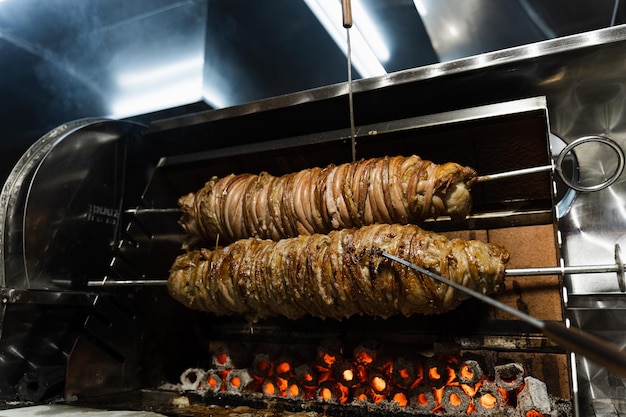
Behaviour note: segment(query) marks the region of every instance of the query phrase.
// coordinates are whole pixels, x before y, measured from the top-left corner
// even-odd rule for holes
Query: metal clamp
[[[622,292],[626,292],[625,268],[622,262],[621,253],[621,249],[619,244],[615,244],[615,261],[618,266],[618,270],[616,271],[617,275],[617,279],[620,291]]]

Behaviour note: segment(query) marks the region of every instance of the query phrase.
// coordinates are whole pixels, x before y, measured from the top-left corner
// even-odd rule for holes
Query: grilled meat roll
[[[376,223],[388,223],[409,224],[444,215],[457,219],[467,217],[471,208],[470,188],[478,176],[473,169],[451,162],[439,165],[414,155],[377,158],[323,168],[313,168],[276,177],[264,172],[259,175],[243,174],[210,179],[203,188],[180,198],[179,206],[183,213],[180,223],[187,232],[204,238],[206,242],[215,242],[218,235],[221,242],[231,242],[250,237],[277,240],[288,237],[321,233],[344,228],[355,228]]]
[[[503,286],[505,266],[509,256],[508,251],[499,245],[473,240],[449,239],[436,233],[425,231],[414,225],[378,224],[355,229],[347,229],[274,241],[255,238],[244,239],[215,250],[202,249],[189,252],[178,257],[173,264],[168,282],[168,289],[173,298],[190,308],[222,315],[242,315],[252,320],[273,316],[284,316],[293,319],[306,315],[339,319],[361,314],[385,317],[401,314],[407,316],[416,313],[430,314],[446,312],[457,307],[466,296],[454,289],[402,265],[391,261],[379,254],[383,250],[485,294],[497,293]]]

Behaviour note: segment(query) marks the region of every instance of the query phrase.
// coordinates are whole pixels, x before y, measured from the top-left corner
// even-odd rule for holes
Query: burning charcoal
[[[182,385],[181,388],[184,391],[197,391],[202,383],[206,375],[206,371],[198,368],[188,368],[181,374],[180,379]]]
[[[302,399],[306,397],[306,394],[304,389],[297,381],[292,379],[293,380],[288,381],[286,395],[287,393],[287,398],[294,399]]]
[[[398,389],[396,388],[390,393],[389,397],[389,401],[390,401],[396,404],[400,407],[406,407],[409,403],[409,395],[406,390],[402,389]]]
[[[254,357],[252,366],[251,371],[251,376],[255,379],[261,380],[271,375],[272,367],[272,362],[270,358],[267,354],[256,354]]]
[[[231,359],[230,354],[227,348],[223,346],[218,347],[212,356],[212,364],[216,369],[221,370],[230,369],[234,367]]]
[[[288,380],[277,377],[275,378],[269,378],[262,382],[262,391],[266,396],[275,397],[287,397]]]
[[[449,371],[447,362],[439,360],[433,358],[429,358],[425,363],[424,374],[424,383],[432,387],[437,388],[441,388],[448,382],[449,376]]]
[[[483,414],[491,414],[500,410],[503,404],[502,396],[496,384],[490,381],[485,381],[476,394],[474,398],[474,405],[477,412]]]
[[[411,393],[410,402],[411,407],[420,413],[430,413],[437,405],[434,394],[433,390],[429,387],[422,385],[420,385]]]
[[[353,388],[360,382],[359,377],[359,369],[353,364],[349,362],[344,362],[337,367],[335,372],[337,381],[349,388]]]
[[[517,410],[520,416],[531,416],[544,414],[549,414],[551,411],[551,404],[546,385],[544,382],[530,376],[525,378],[524,379],[524,385],[517,395]]]
[[[270,378],[264,381],[263,382],[262,387],[262,391],[264,395],[271,397],[278,396],[279,392],[278,388],[276,384],[272,378]]]
[[[347,402],[348,398],[349,392],[348,388],[335,381],[325,381],[319,386],[317,393],[317,399],[324,402],[339,403],[343,404]]]
[[[465,360],[460,363],[456,370],[457,381],[461,384],[474,385],[480,381],[484,376],[483,372],[478,362],[474,360]]]
[[[309,365],[305,364],[299,366],[295,369],[295,373],[296,381],[301,384],[305,387],[316,387],[318,384],[318,379],[316,373],[311,369]]]
[[[355,402],[365,402],[369,401],[372,396],[371,389],[366,385],[360,385],[356,387],[354,391],[353,398]]]
[[[519,387],[523,382],[524,370],[521,364],[517,363],[508,363],[508,364],[496,366],[494,367],[495,375],[495,382],[497,386],[507,391],[511,391]]]
[[[241,393],[253,380],[249,373],[246,369],[232,369],[227,375],[224,382],[226,387],[226,391],[230,393]]]
[[[416,367],[415,363],[411,361],[401,357],[396,359],[393,365],[392,376],[394,383],[399,387],[407,389],[412,387],[417,378],[417,374]]]
[[[316,354],[316,364],[319,370],[328,370],[333,369],[336,364],[341,362],[342,357],[343,353],[343,348],[341,344],[338,340],[334,339],[326,339],[318,346]]]
[[[385,396],[389,393],[391,389],[391,385],[387,379],[382,373],[378,372],[372,372],[369,376],[368,381],[371,388],[374,394],[379,395]]]
[[[212,369],[207,372],[204,381],[205,381],[204,386],[205,391],[217,392],[221,391],[223,382],[222,378],[216,370]]]
[[[469,406],[471,401],[470,397],[458,386],[446,386],[443,391],[441,402],[444,409],[447,413],[454,414],[460,414],[465,413]]]
[[[354,360],[357,365],[361,365],[367,367],[372,365],[376,362],[377,356],[378,343],[375,341],[366,341],[361,343],[354,349],[353,354]]]
[[[293,369],[292,363],[290,359],[286,358],[280,358],[274,362],[274,375],[275,375],[281,378],[288,379],[292,378],[295,375]]]

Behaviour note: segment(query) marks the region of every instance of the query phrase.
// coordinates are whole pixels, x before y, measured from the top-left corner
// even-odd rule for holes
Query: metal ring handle
[[[624,152],[618,144],[612,140],[602,136],[593,135],[578,138],[567,145],[559,154],[556,162],[555,169],[558,175],[567,186],[575,190],[583,192],[592,192],[601,190],[613,184],[622,173],[625,165],[625,159]],[[563,172],[562,166],[565,156],[576,147],[587,142],[598,142],[606,145],[613,149],[616,153],[618,158],[618,165],[614,173],[606,180],[598,184],[590,186],[581,186],[583,185],[573,183]]]

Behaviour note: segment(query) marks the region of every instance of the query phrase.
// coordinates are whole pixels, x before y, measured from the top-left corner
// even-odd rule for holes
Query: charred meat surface
[[[503,286],[505,265],[509,257],[507,250],[496,244],[472,240],[448,239],[442,235],[426,231],[414,225],[378,224],[355,229],[346,229],[274,241],[255,238],[243,239],[222,248],[193,250],[176,258],[170,273],[168,288],[172,297],[190,308],[222,315],[241,315],[253,320],[273,316],[284,316],[294,319],[307,315],[340,319],[360,314],[384,317],[402,315],[442,313],[456,308],[466,297],[454,289],[402,265],[390,261],[379,254],[381,250],[397,256],[485,294],[497,293]]]
[[[375,158],[321,168],[312,168],[280,176],[273,176],[265,172],[258,175],[249,174],[231,175],[221,178],[213,177],[198,191],[179,198],[179,206],[183,213],[180,223],[187,232],[203,238],[207,242],[230,242],[250,237],[276,240],[301,235],[308,235],[346,228],[355,228],[376,223],[415,224],[430,218],[449,216],[455,219],[465,218],[471,210],[470,189],[478,176],[473,169],[451,162],[440,165],[413,155]]]

